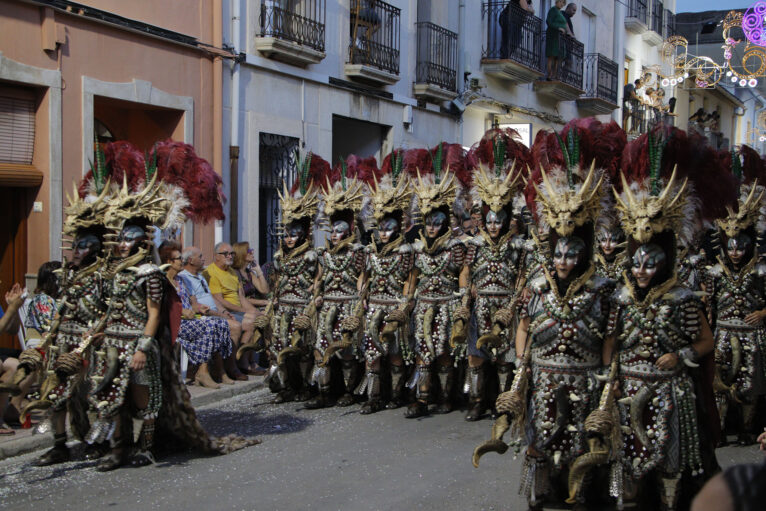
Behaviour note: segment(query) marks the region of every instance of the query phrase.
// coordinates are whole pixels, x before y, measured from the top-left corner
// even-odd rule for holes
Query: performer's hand
[[[664,370],[670,370],[674,368],[678,363],[679,359],[677,353],[666,353],[657,360],[655,364],[659,369]]]
[[[131,360],[130,365],[131,370],[136,371],[142,370],[146,364],[146,357],[145,353],[139,350],[135,352]]]
[[[23,304],[23,300],[22,296],[24,292],[19,283],[15,283],[9,291],[5,293],[5,299],[9,309],[13,307],[19,308]]]
[[[764,317],[764,313],[760,310],[756,310],[746,316],[744,320],[747,324],[752,326],[756,326],[760,325]]]
[[[321,296],[317,296],[315,300],[315,304],[316,308],[321,308],[323,303],[323,299]]]

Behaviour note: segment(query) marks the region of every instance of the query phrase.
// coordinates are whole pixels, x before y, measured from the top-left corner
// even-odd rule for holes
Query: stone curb
[[[192,397],[191,401],[194,408],[200,408],[212,404],[240,395],[255,391],[263,385],[263,378],[258,377],[257,380],[251,380],[247,382],[238,383],[234,385],[223,385],[220,389],[208,391],[202,394]],[[16,456],[39,450],[48,448],[53,445],[53,439],[51,434],[37,434],[22,437],[16,440],[9,440],[5,442],[0,442],[0,461]]]

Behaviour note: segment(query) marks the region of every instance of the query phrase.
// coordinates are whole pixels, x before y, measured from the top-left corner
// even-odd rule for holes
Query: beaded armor
[[[356,305],[359,300],[359,295],[357,287],[359,278],[365,269],[366,252],[361,244],[353,243],[352,238],[348,238],[333,248],[322,248],[318,249],[319,263],[322,268],[322,290],[323,304],[318,316],[317,334],[315,348],[322,356],[330,344],[334,342],[340,343],[342,339],[340,326],[344,318],[352,316]]]
[[[381,357],[390,354],[401,354],[407,362],[412,362],[412,355],[409,351],[408,339],[405,333],[407,325],[401,325],[396,334],[396,340],[387,345],[382,344],[379,335],[385,318],[388,314],[399,307],[404,299],[404,288],[413,265],[413,253],[411,245],[402,243],[403,237],[398,240],[390,243],[378,251],[374,244],[367,247],[369,280],[368,309],[366,313],[366,325],[362,347],[368,363],[372,364]]]
[[[95,324],[107,309],[103,299],[103,284],[100,273],[97,271],[102,261],[98,261],[82,270],[68,270],[68,274],[63,287],[63,299],[62,303],[65,307],[54,345],[50,347],[50,367],[53,368],[59,355],[75,350],[83,340],[83,336],[89,329],[89,324]],[[62,410],[70,397],[75,386],[79,385],[79,378],[73,377],[64,380],[48,394],[48,398],[52,401],[54,410]]]
[[[679,254],[679,261],[677,271],[678,281],[681,286],[686,287],[696,292],[700,290],[702,281],[706,278],[704,269],[705,261],[704,257],[699,254],[690,255],[686,253]]]
[[[554,469],[567,465],[587,448],[582,429],[586,417],[597,400],[591,376],[594,370],[601,366],[602,335],[606,329],[609,311],[609,297],[614,289],[613,282],[593,275],[591,269],[580,277],[582,284],[573,281],[567,294],[563,299],[544,276],[530,283],[531,296],[520,312],[521,318],[530,317],[528,334],[531,345],[531,394],[528,436],[529,444],[553,461]],[[531,489],[523,483],[533,475],[526,473],[522,475],[522,492],[531,497]]]
[[[272,317],[272,325],[273,337],[269,347],[270,351],[275,358],[284,349],[290,345],[292,333],[294,329],[293,320],[297,315],[304,313],[312,298],[312,289],[317,268],[317,253],[310,246],[308,241],[288,254],[284,254],[281,250],[276,253],[274,259],[274,267],[278,276],[274,296],[279,312]],[[304,348],[305,343],[308,333],[304,333],[300,342]]]
[[[94,354],[92,368],[89,376],[91,383],[90,404],[98,415],[98,420],[94,423],[88,436],[89,444],[110,439],[119,416],[119,411],[125,401],[125,394],[130,381],[149,387],[149,405],[142,413],[142,419],[156,419],[162,403],[159,358],[159,347],[155,339],[145,344],[143,332],[148,318],[147,297],[157,303],[162,303],[166,277],[156,265],[145,263],[137,267],[121,271],[113,275],[111,287],[108,292],[108,308],[104,337]],[[128,367],[132,357],[139,348],[147,355],[145,369],[135,372]],[[112,377],[109,370],[116,366],[116,373],[106,386],[99,390],[104,380]]]
[[[628,286],[622,286],[615,294],[616,309],[612,311],[609,323],[609,335],[616,335],[619,372],[618,380],[623,397],[618,402],[623,438],[622,452],[617,456],[623,471],[612,471],[612,494],[619,497],[623,491],[623,476],[637,481],[654,469],[661,474],[678,474],[687,469],[694,475],[702,471],[694,388],[692,380],[682,360],[671,370],[661,370],[654,365],[663,354],[677,352],[690,346],[697,338],[701,328],[699,316],[703,306],[696,294],[686,288],[675,286],[675,277],[653,289],[644,301],[638,303]]]
[[[524,237],[505,235],[496,243],[484,232],[467,242],[467,264],[470,268],[472,285],[477,292],[473,311],[476,323],[476,339],[491,332],[494,322],[494,316],[497,311],[508,306],[514,297],[515,289],[522,263],[526,255]],[[516,353],[511,349],[513,342],[511,333],[515,332],[511,324],[501,334],[502,346],[492,349],[492,359],[502,359],[506,362],[513,362]]]
[[[714,385],[716,402],[723,426],[728,408],[734,398],[745,404],[753,404],[758,397],[766,392],[766,345],[762,326],[750,326],[743,319],[752,312],[766,307],[766,265],[759,263],[754,259],[738,272],[733,271],[726,265],[720,262],[709,269],[707,290],[712,296],[715,325],[714,337],[715,345],[716,381]],[[745,422],[751,422],[753,417],[745,417]],[[753,424],[746,424],[747,428]]]
[[[429,251],[422,240],[414,244],[414,266],[420,273],[416,288],[416,298],[414,312],[416,330],[414,352],[427,366],[437,357],[449,351],[449,342],[454,313],[461,303],[459,276],[465,262],[466,250],[465,245],[459,239],[451,239],[444,241],[440,239],[435,241],[436,247]],[[452,355],[461,357],[466,347],[462,343],[454,349]]]
[[[603,254],[597,253],[594,258],[595,270],[596,275],[615,281],[621,280],[623,272],[625,268],[624,261],[624,257],[622,253],[618,253],[611,261],[606,259]]]

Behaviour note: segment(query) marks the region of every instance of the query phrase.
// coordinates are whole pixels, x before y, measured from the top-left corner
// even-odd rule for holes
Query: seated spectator
[[[207,316],[223,318],[228,321],[233,346],[237,346],[240,340],[242,329],[241,325],[232,314],[225,310],[219,310],[217,305],[211,293],[207,282],[201,273],[205,263],[203,254],[198,247],[186,247],[181,255],[182,259],[183,270],[179,273],[179,277],[184,284],[188,293],[192,310],[202,316]],[[225,370],[229,377],[236,380],[244,381],[248,378],[238,369],[233,356],[224,359]]]
[[[215,245],[215,259],[213,264],[208,265],[205,271],[209,278],[208,282],[211,293],[219,310],[228,310],[242,325],[242,332],[239,345],[249,344],[253,335],[255,317],[259,314],[257,310],[246,298],[238,277],[231,267],[233,261],[234,251],[228,243],[222,242]],[[241,371],[250,374],[264,374],[259,371],[249,369],[249,363],[242,358],[239,362]]]
[[[197,317],[192,307],[190,297],[185,285],[178,274],[183,270],[182,259],[179,245],[173,242],[163,242],[159,249],[159,254],[163,264],[170,264],[166,274],[169,281],[177,291],[182,305],[182,318],[177,339],[189,357],[189,361],[197,367],[194,379],[195,383],[201,386],[209,388],[220,388],[210,374],[208,367],[215,355],[219,355],[215,360],[220,361],[232,356],[232,342],[228,323],[224,318],[212,316]],[[223,371],[222,382],[226,384],[234,383]]]
[[[37,278],[37,284],[34,295],[26,302],[27,312],[24,328],[28,329],[27,334],[30,335],[29,328],[42,335],[48,332],[54,317],[57,311],[57,306],[56,301],[59,297],[60,291],[58,283],[58,278],[55,271],[61,268],[61,261],[49,261],[41,265],[38,271]]]
[[[269,286],[263,271],[254,256],[254,251],[250,247],[248,242],[238,242],[233,245],[234,255],[233,262],[231,267],[238,277],[246,298],[253,305],[259,307],[266,307],[268,300]]]
[[[0,435],[12,435],[16,433],[11,425],[20,426],[20,410],[23,409],[22,401],[28,392],[34,379],[31,374],[20,385],[22,392],[17,396],[10,398],[9,392],[0,392]],[[24,291],[19,284],[15,284],[5,295],[7,308],[0,318],[0,332],[16,334],[18,330],[19,321],[17,312],[24,302]],[[19,363],[18,359],[11,357],[6,357],[0,364],[0,382],[7,383],[13,380],[14,375]]]

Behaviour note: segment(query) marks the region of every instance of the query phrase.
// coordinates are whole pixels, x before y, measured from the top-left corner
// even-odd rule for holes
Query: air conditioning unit
[[[486,87],[486,83],[481,80],[482,79],[476,78],[470,78],[469,83],[469,87],[471,90],[478,91],[485,87]]]

